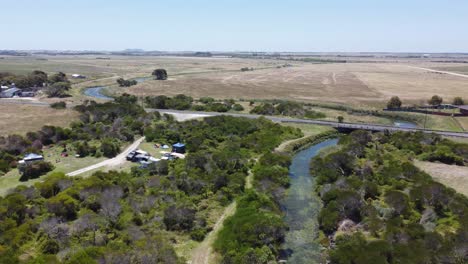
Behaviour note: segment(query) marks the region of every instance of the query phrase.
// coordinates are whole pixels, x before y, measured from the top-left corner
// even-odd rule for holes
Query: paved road
[[[126,160],[126,156],[132,151],[138,148],[138,147],[145,138],[146,137],[142,137],[134,142],[121,153],[115,157],[87,167],[65,174],[68,176],[76,176],[83,173],[99,168],[106,166],[117,166],[125,162]]]
[[[15,98],[0,98],[0,104],[14,104],[25,105],[44,106],[50,106],[50,104],[49,103],[43,102],[36,100],[25,99]]]
[[[432,133],[452,137],[468,138],[468,132],[458,132],[434,130],[415,128],[407,128],[385,125],[358,123],[340,123],[331,121],[327,121],[303,119],[283,117],[267,116],[262,116],[264,117],[278,123],[288,123],[311,124],[327,126],[333,127],[339,129],[357,129],[373,131],[405,131],[412,132],[421,131],[427,133]],[[238,117],[257,118],[261,117],[261,115],[246,114],[226,113],[209,112],[189,111],[185,111],[162,109],[145,109],[149,112],[157,111],[163,113],[171,114],[175,116],[182,115],[186,119],[188,115],[192,115],[196,118],[202,116],[216,116],[225,115]]]
[[[408,67],[417,69],[424,70],[437,73],[441,73],[455,76],[460,77],[468,78],[468,75],[456,73],[452,72],[436,70],[427,68],[411,66],[406,66]]]

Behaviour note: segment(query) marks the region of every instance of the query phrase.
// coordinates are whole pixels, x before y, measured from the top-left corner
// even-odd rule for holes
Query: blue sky
[[[120,50],[128,48],[139,48],[147,50],[190,51],[275,51],[372,52],[468,52],[468,0],[462,0],[324,0],[218,0],[214,1],[202,0],[168,0],[164,1],[150,0],[0,0],[2,36],[0,40],[0,49],[47,49],[70,50]]]

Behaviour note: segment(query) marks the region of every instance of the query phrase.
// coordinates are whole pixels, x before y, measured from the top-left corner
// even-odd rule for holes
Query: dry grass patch
[[[465,131],[468,131],[468,117],[457,117],[456,119],[460,125]]]
[[[59,110],[53,109],[48,106],[22,105],[14,104],[0,104],[0,135],[4,136],[15,133],[20,134],[25,134],[31,131],[36,131],[47,125],[66,127],[74,120],[78,117],[78,113],[70,109],[65,109]]]
[[[441,183],[454,189],[458,192],[468,196],[468,167],[464,166],[446,165],[447,164],[418,161],[415,161],[415,165],[422,170],[429,174],[437,181],[441,182]]]

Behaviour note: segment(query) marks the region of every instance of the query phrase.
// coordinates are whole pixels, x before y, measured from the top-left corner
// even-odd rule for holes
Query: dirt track
[[[237,206],[236,202],[233,202],[226,208],[222,215],[215,224],[212,231],[208,234],[200,245],[193,251],[192,258],[188,263],[195,264],[209,264],[212,257],[212,245],[215,240],[218,233],[223,226],[223,223],[226,218],[234,214]]]
[[[83,173],[99,168],[106,166],[112,167],[113,166],[117,166],[125,162],[126,160],[126,156],[133,150],[137,148],[145,138],[146,137],[142,137],[134,142],[121,153],[115,157],[87,167],[83,168],[79,170],[68,173],[67,176],[76,176]]]
[[[431,69],[427,68],[417,67],[413,66],[409,66],[407,67],[418,69],[425,70],[431,72],[446,74],[461,77],[468,78],[468,75],[456,73],[452,72],[436,70]]]

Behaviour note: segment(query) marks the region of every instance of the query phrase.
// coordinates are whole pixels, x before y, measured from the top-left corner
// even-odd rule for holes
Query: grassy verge
[[[293,153],[297,152],[309,146],[327,139],[333,138],[338,136],[339,132],[335,130],[331,130],[315,135],[307,136],[294,141],[290,142],[281,149],[276,151],[279,151],[292,154]]]

